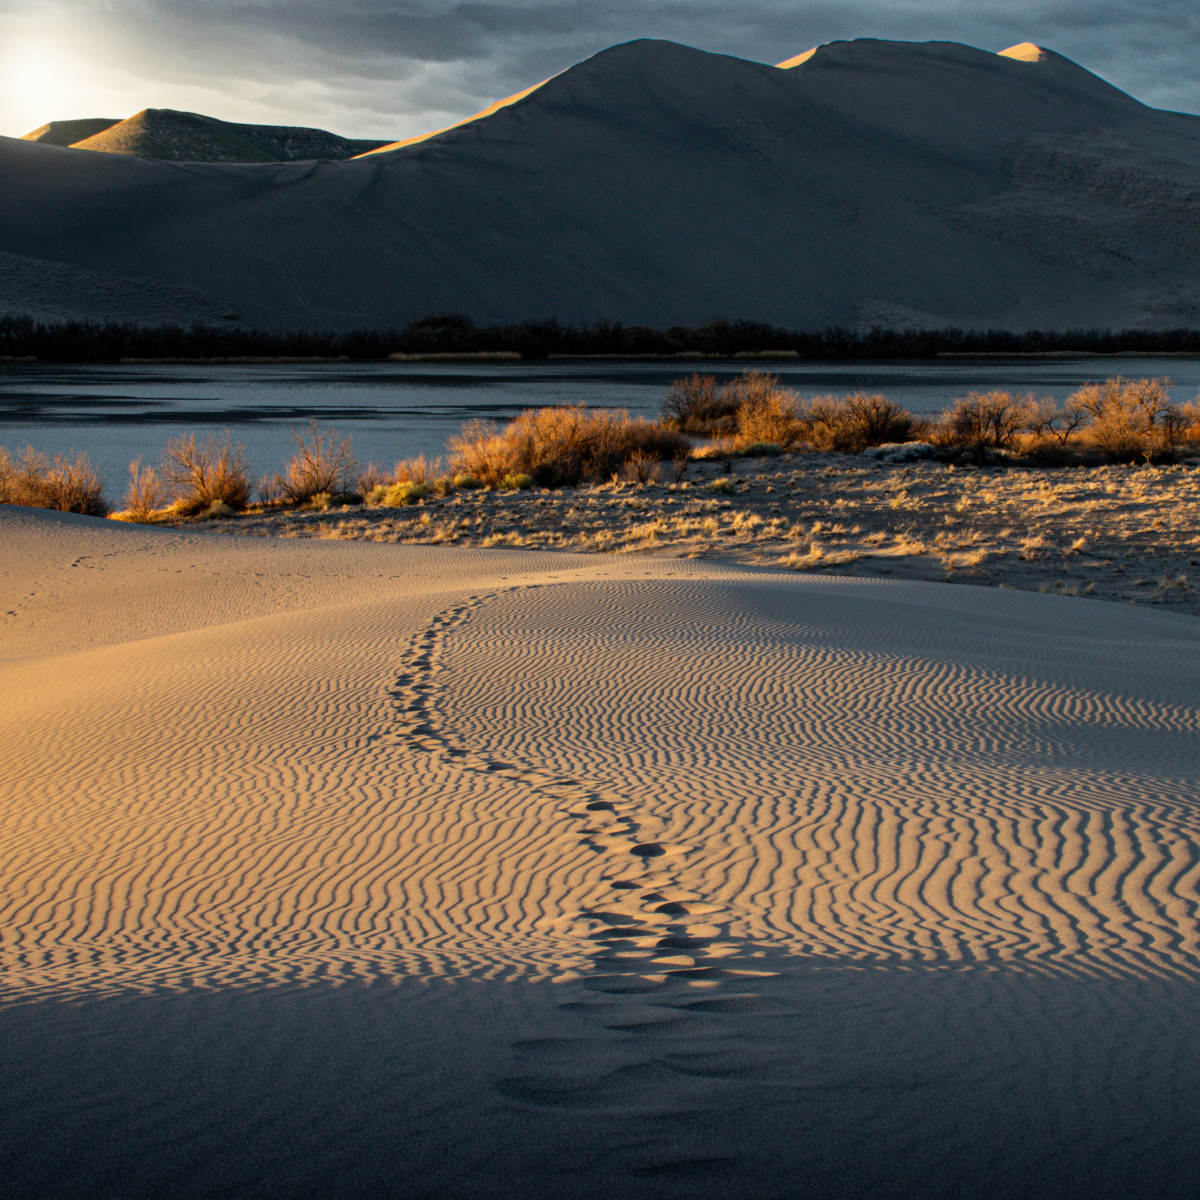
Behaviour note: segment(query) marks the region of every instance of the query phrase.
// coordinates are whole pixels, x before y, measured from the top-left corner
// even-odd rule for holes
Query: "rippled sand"
[[[241,540],[0,508],[4,592],[0,767],[0,1029],[12,1050],[0,1068],[0,1157],[17,1195],[542,1195],[729,1196],[1194,1195],[1200,910],[1199,645],[1195,618],[1065,597],[886,579],[816,577],[696,561],[312,541]]]

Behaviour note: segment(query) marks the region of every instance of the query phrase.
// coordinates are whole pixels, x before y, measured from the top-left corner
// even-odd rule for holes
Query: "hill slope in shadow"
[[[1200,118],[1150,109],[1061,56],[1029,46],[1007,57],[956,44],[862,40],[825,45],[777,68],[658,41],[636,41],[602,52],[476,120],[350,161],[236,165],[154,161],[118,154],[83,155],[23,141],[0,139],[0,251],[187,286],[235,307],[246,321],[276,328],[348,328],[398,323],[428,312],[461,311],[482,322],[557,316],[560,320],[695,325],[720,314],[810,329],[831,324],[1025,329],[1089,326],[1169,328],[1200,323]]]

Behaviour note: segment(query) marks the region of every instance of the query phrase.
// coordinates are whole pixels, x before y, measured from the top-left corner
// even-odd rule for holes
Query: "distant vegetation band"
[[[308,330],[276,331],[195,324],[188,326],[143,326],[118,322],[39,322],[25,315],[0,317],[0,356],[60,362],[99,362],[143,358],[217,359],[230,358],[327,358],[360,361],[385,360],[392,356],[503,354],[539,361],[552,356],[697,356],[780,355],[808,359],[921,359],[946,354],[1039,354],[1200,353],[1200,329],[1184,328],[1166,331],[1089,329],[1028,331],[943,329],[911,330],[825,328],[820,331],[792,330],[760,322],[719,319],[698,327],[674,327],[664,330],[604,321],[589,325],[564,325],[553,319],[481,326],[462,315],[437,315],[417,319],[402,327],[337,332]]]

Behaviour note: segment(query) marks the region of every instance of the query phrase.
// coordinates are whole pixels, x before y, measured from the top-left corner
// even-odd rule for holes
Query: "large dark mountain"
[[[342,162],[230,165],[161,162],[0,138],[0,253],[119,275],[127,308],[130,278],[185,290],[265,327],[343,327],[388,325],[430,312],[456,310],[482,321],[556,316],[563,320],[697,324],[719,314],[811,328],[829,324],[994,327],[1175,327],[1200,323],[1200,117],[1152,110],[1058,55],[1028,47],[1009,57],[950,43],[907,44],[866,40],[829,44],[786,70],[650,40],[617,46],[569,69],[505,107],[421,141]],[[93,286],[81,304],[102,316],[101,289]]]

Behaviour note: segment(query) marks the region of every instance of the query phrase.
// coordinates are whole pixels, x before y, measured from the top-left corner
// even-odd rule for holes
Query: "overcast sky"
[[[400,138],[450,123],[613,44],[640,37],[664,38],[761,62],[778,62],[820,42],[866,36],[903,40],[954,40],[993,51],[1028,40],[1065,54],[1150,105],[1200,113],[1200,0],[666,0],[501,0],[478,3],[419,0],[0,0],[0,133],[17,137],[48,120],[90,116],[125,117],[148,106],[186,109],[236,121],[320,126],[348,136]]]

